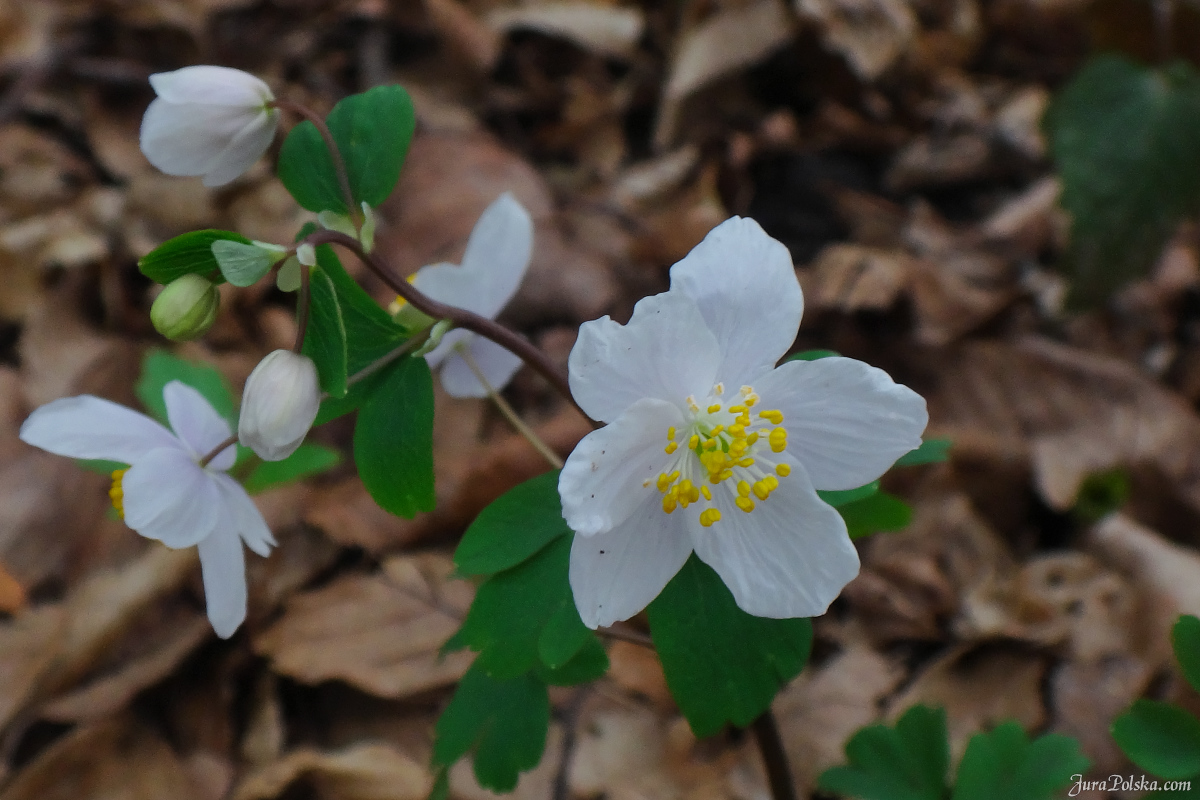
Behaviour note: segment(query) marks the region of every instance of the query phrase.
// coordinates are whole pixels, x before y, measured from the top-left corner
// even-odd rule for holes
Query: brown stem
[[[344,159],[324,118],[309,108],[293,101],[277,99],[269,105],[297,114],[313,124],[322,138],[330,154],[341,192],[349,215],[354,222],[356,228],[360,227],[359,223],[360,213],[355,204]]]
[[[300,354],[303,348],[309,317],[310,295],[310,271],[308,266],[301,263],[299,265],[301,280],[301,284],[297,301],[297,334],[293,348],[293,352]]]
[[[541,351],[513,331],[481,315],[436,301],[420,292],[408,282],[395,276],[390,269],[364,250],[357,240],[337,231],[323,230],[309,235],[303,242],[317,246],[324,244],[337,244],[351,251],[390,288],[414,307],[433,319],[448,319],[457,327],[471,331],[491,340],[512,352],[537,371],[588,420],[595,424],[573,398],[567,380]]]
[[[230,446],[234,445],[239,441],[236,432],[218,445],[201,459],[198,465],[202,468],[206,467],[214,458]]]
[[[596,628],[596,633],[601,636],[612,640],[623,641],[638,645],[651,650],[655,649],[653,641],[649,636],[634,630],[624,627],[613,627]]]
[[[784,749],[778,726],[772,711],[769,708],[750,725],[762,757],[767,774],[768,782],[773,800],[797,800],[786,753]]]

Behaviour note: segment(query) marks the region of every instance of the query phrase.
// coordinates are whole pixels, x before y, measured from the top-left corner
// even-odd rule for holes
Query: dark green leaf
[[[1173,627],[1172,634],[1172,642],[1175,655],[1188,682],[1196,691],[1200,691],[1200,619],[1192,615],[1181,615]]]
[[[146,409],[161,422],[168,423],[163,391],[167,383],[178,380],[198,390],[220,415],[232,424],[236,421],[234,410],[234,396],[224,377],[215,367],[182,359],[164,350],[157,349],[148,352],[143,362],[142,373],[135,387],[135,394]]]
[[[218,230],[201,230],[183,234],[167,241],[139,260],[138,266],[143,275],[161,284],[167,284],[185,274],[196,273],[216,283],[225,282],[211,248],[213,241],[227,240],[249,245],[252,241],[236,233]]]
[[[498,792],[509,792],[515,787],[520,773],[537,765],[543,753],[549,722],[550,708],[546,685],[529,673],[505,681],[489,677],[476,663],[462,678],[451,701],[437,722],[433,758],[434,764],[447,767],[473,750],[475,775],[481,785]]]
[[[427,800],[448,800],[449,796],[449,782],[448,769],[444,767],[436,771],[434,782]]]
[[[836,508],[870,497],[879,491],[879,482],[875,481],[864,486],[849,490],[839,491],[818,491],[817,493],[823,501]]]
[[[410,518],[420,511],[432,511],[435,505],[432,449],[433,397],[432,378],[427,364],[423,358],[403,358],[390,367],[361,406],[354,433],[354,456],[361,479],[375,501],[390,513]]]
[[[531,670],[540,662],[553,669],[566,664],[583,646],[592,635],[579,618],[568,581],[568,567],[572,538],[560,537],[514,568],[497,573],[480,585],[465,622],[452,641],[457,645],[466,645],[481,654],[475,664],[495,678],[511,678]]]
[[[415,127],[415,116],[409,95],[400,86],[378,86],[366,92],[345,98],[336,105],[327,118],[327,124],[344,159],[356,208],[362,200],[375,207],[385,200],[395,185],[408,150]],[[281,148],[278,171],[281,181],[301,206],[311,211],[332,210],[345,215],[349,211],[343,198],[332,160],[325,143],[314,125],[306,121],[293,128]]]
[[[120,470],[127,469],[130,465],[119,462],[110,461],[99,459],[79,459],[75,461],[80,467],[90,472],[101,474],[110,475],[114,472]]]
[[[919,447],[911,451],[896,461],[894,466],[904,467],[944,462],[948,459],[952,441],[946,438],[924,440]]]
[[[608,671],[609,661],[603,645],[595,635],[591,635],[573,657],[564,665],[557,669],[551,669],[542,664],[536,666],[535,673],[545,684],[558,686],[572,686],[597,680]]]
[[[570,535],[570,530],[562,517],[557,485],[559,474],[557,470],[534,478],[508,491],[482,511],[467,529],[454,554],[454,560],[459,573],[466,575],[490,575],[516,566],[531,557],[559,536]]]
[[[1090,765],[1089,760],[1081,754],[1078,742],[1073,738],[1057,734],[1045,734],[1031,743],[1019,723],[1009,720],[988,733],[980,733],[972,736],[958,769],[952,800],[1050,800],[1059,791],[1074,784],[1073,776],[1086,772]]]
[[[912,508],[902,500],[888,493],[880,491],[867,497],[838,506],[837,509],[846,523],[849,535],[854,539],[882,531],[897,531],[907,526],[911,520]]]
[[[1200,721],[1186,711],[1166,703],[1142,699],[1135,702],[1131,709],[1118,717],[1113,723],[1111,732],[1118,745],[1135,764],[1151,773],[1166,779],[1182,779],[1200,776]]]
[[[347,368],[349,374],[353,375],[379,358],[403,344],[407,337],[405,331],[396,324],[386,310],[380,307],[368,293],[346,272],[332,247],[327,245],[316,248],[317,266],[328,275],[333,284],[340,308],[345,331],[348,351]]]
[[[1044,120],[1063,185],[1061,202],[1072,217],[1072,262],[1075,299],[1095,303],[1129,280],[1147,273],[1180,220],[1200,209],[1200,149],[1195,140],[1200,127],[1200,73],[1182,61],[1163,69],[1146,68],[1120,57],[1105,54],[1088,62],[1056,99]]]
[[[1071,510],[1072,515],[1087,525],[1092,524],[1125,505],[1129,498],[1132,490],[1131,482],[1128,470],[1123,467],[1117,467],[1112,469],[1090,474],[1083,481],[1076,496],[1074,505]]]
[[[304,442],[291,455],[280,461],[265,461],[258,465],[245,481],[244,486],[249,493],[261,492],[274,486],[290,483],[328,470],[337,465],[341,460],[340,452],[322,445]]]
[[[718,575],[693,554],[648,608],[651,631],[672,694],[697,736],[710,736],[729,723],[744,728],[767,709],[777,692],[803,669],[811,649],[812,629],[809,619],[769,619],[754,617],[741,610]]]
[[[804,351],[787,356],[784,360],[785,363],[791,361],[813,361],[825,358],[839,356],[840,354],[835,351],[824,349],[816,349],[814,350]]]
[[[846,753],[849,764],[828,769],[820,776],[818,784],[821,790],[864,800],[944,800],[946,793],[946,774],[949,762],[949,753],[944,710],[917,705],[908,710],[893,726],[874,725],[860,729],[846,744]]]
[[[324,269],[318,267],[310,270],[310,289],[309,320],[305,335],[302,352],[313,360],[317,368],[321,389],[328,394],[336,398],[344,397],[347,391],[348,365],[348,350],[346,326],[333,281]],[[302,265],[300,269],[310,269]]]

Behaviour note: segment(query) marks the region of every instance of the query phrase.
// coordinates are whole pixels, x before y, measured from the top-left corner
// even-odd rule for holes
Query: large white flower
[[[529,213],[511,194],[505,193],[485,210],[474,227],[468,241],[461,265],[441,263],[423,267],[410,279],[418,290],[435,300],[494,319],[517,291],[528,267],[532,251],[533,225]],[[498,389],[506,385],[521,365],[521,360],[500,345],[459,328],[446,334],[438,346],[425,356],[431,368],[441,365],[441,382],[446,391],[455,397],[485,397],[487,392],[457,350],[464,347],[492,387]]]
[[[590,416],[609,424],[584,438],[566,462],[558,482],[564,517],[576,534],[571,554],[570,581],[583,622],[593,628],[631,617],[653,600],[693,551],[719,574],[742,609],[755,616],[782,618],[820,615],[858,571],[859,561],[840,515],[814,491],[851,489],[875,480],[900,456],[918,446],[928,419],[924,399],[877,368],[844,357],[776,364],[794,341],[804,304],[788,251],[751,220],[730,218],[671,269],[671,291],[639,301],[627,326],[605,318],[583,324],[568,364],[573,396]]]
[[[243,71],[219,66],[199,65],[151,75],[149,80],[158,97],[148,107],[143,119],[140,137],[141,149],[151,163],[166,174],[178,176],[203,176],[204,186],[215,187],[228,183],[244,173],[266,150],[274,137],[280,112],[271,107],[275,97],[265,82]]]
[[[131,465],[115,473],[111,498],[129,526],[140,534],[176,549],[198,545],[209,618],[219,637],[230,637],[245,618],[247,593],[242,542],[264,557],[276,542],[260,513],[241,485],[224,473],[235,463],[236,448],[227,447],[202,468],[198,462],[231,435],[231,428],[196,389],[174,380],[163,391],[171,430],[148,417],[116,403],[88,395],[59,399],[35,410],[21,426],[20,439],[57,455],[83,459],[103,459]]]

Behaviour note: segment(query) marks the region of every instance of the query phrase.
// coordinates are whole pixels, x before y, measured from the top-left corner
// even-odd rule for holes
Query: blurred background
[[[1110,720],[1142,695],[1200,707],[1172,666],[1168,630],[1178,612],[1200,613],[1200,277],[1195,220],[1200,194],[1200,17],[1194,5],[1156,0],[612,0],[0,0],[0,800],[301,800],[417,800],[429,791],[432,724],[468,661],[436,655],[470,603],[471,585],[450,579],[452,546],[476,512],[511,486],[546,469],[541,457],[486,403],[438,396],[435,434],[438,511],[409,521],[388,516],[371,502],[351,464],[257,498],[281,545],[267,560],[250,555],[250,619],[230,642],[217,641],[206,622],[195,551],[173,552],[138,537],[108,511],[108,478],[19,443],[16,429],[36,405],[86,392],[132,405],[144,355],[168,344],[149,325],[152,288],[135,261],[171,236],[209,226],[285,243],[308,218],[273,177],[272,156],[220,191],[156,172],[137,149],[150,74],[201,62],[236,67],[262,76],[278,94],[325,112],[341,97],[380,83],[402,82],[415,100],[419,128],[397,190],[381,210],[377,253],[402,272],[458,256],[480,211],[511,190],[536,218],[535,259],[521,291],[502,317],[564,365],[579,323],[607,313],[624,322],[638,298],[666,289],[668,268],[728,215],[749,215],[791,249],[807,302],[797,349],[828,348],[882,367],[929,398],[932,435],[952,439],[951,460],[891,475],[884,485],[916,509],[908,528],[862,539],[863,571],[817,626],[813,663],[775,703],[802,797],[856,729],[922,702],[946,707],[956,755],[972,733],[1002,719],[1078,737],[1097,777],[1132,769],[1108,736]],[[617,641],[610,676],[593,686],[552,691],[556,709],[546,758],[517,788],[519,798],[765,798],[765,782],[754,744],[738,732],[698,742],[675,709],[652,652]],[[262,355],[295,339],[292,302],[267,281],[245,291],[225,285],[221,317],[204,341],[172,347],[178,355],[217,367],[236,392]],[[563,454],[590,429],[539,377],[524,369],[505,396]],[[486,798],[463,763],[451,772],[453,797]],[[342,419],[312,435],[348,453],[351,425]],[[384,306],[393,298],[348,264]]]

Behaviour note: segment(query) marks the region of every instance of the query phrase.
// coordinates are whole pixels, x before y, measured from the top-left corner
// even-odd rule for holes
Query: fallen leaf
[[[259,769],[246,776],[231,793],[230,800],[272,800],[283,795],[293,784],[303,780],[317,798],[344,800],[425,800],[433,783],[428,768],[390,746],[383,744],[363,743],[335,752],[323,752],[308,748],[293,751],[280,760]]]
[[[856,74],[864,81],[873,81],[898,60],[913,43],[917,29],[916,16],[906,0],[796,0],[797,12],[820,26],[822,39],[827,47],[843,55]]]
[[[469,60],[476,69],[486,73],[494,68],[502,53],[502,40],[493,27],[484,23],[467,7],[456,0],[423,0],[431,24],[455,49]]]
[[[607,677],[624,689],[641,695],[649,699],[657,706],[664,709],[674,709],[674,701],[668,688],[661,664],[655,651],[645,646],[625,641],[616,641],[608,650],[610,666]]]
[[[597,2],[540,2],[513,8],[497,9],[486,17],[487,24],[497,31],[505,32],[523,29],[534,30],[547,35],[563,37],[587,49],[609,56],[629,56],[642,34],[645,24],[644,14],[640,9],[607,5]]]
[[[0,562],[0,613],[12,614],[24,608],[27,602],[26,592],[22,584],[5,570],[3,564]]]

